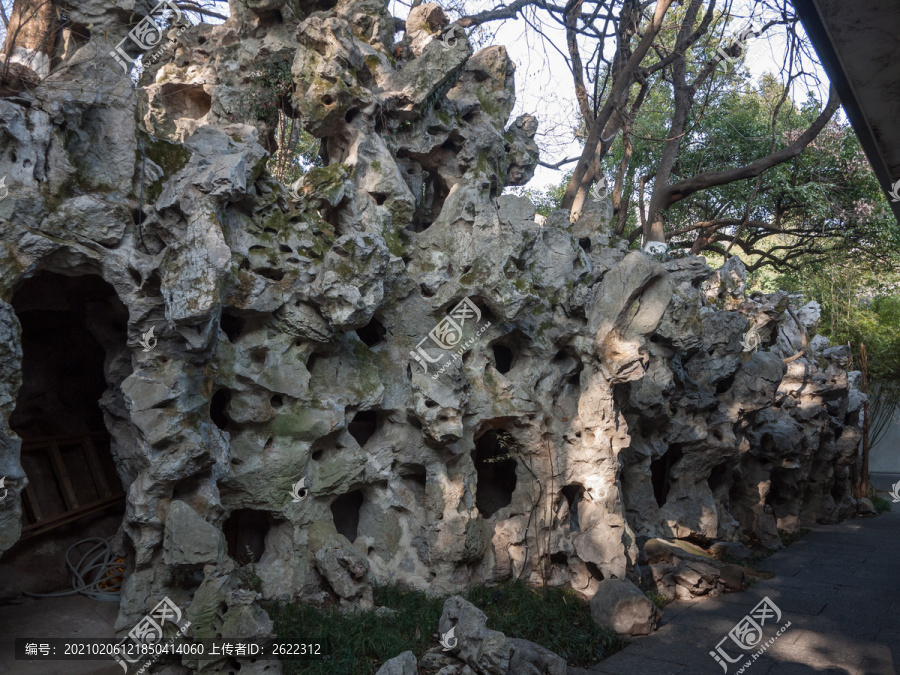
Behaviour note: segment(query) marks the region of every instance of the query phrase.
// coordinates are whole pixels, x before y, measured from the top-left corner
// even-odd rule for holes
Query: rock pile
[[[610,202],[594,201],[574,225],[559,211],[537,224],[534,204],[503,189],[529,180],[537,160],[534,117],[513,120],[515,67],[502,46],[473,50],[433,3],[414,8],[399,42],[385,2],[341,0],[335,4],[235,1],[227,23],[189,27],[144,75],[136,94],[98,36],[121,36],[120,8],[89,1],[70,11],[71,22],[94,25],[65,71],[33,90],[0,100],[0,175],[9,175],[10,196],[0,203],[0,467],[11,495],[0,506],[0,553],[18,539],[25,474],[20,465],[20,441],[8,424],[20,385],[23,342],[12,300],[19,290],[40,277],[64,294],[74,276],[99,275],[111,291],[86,324],[105,351],[103,413],[128,503],[117,551],[130,561],[118,625],[125,632],[165,595],[181,606],[196,629],[250,637],[267,635],[272,627],[259,598],[371,606],[373,583],[396,583],[441,594],[512,576],[569,585],[589,599],[606,580],[639,576],[639,542],[653,538],[737,541],[747,537],[777,548],[780,532],[847,517],[854,509],[848,477],[858,442],[861,398],[846,371],[848,351],[813,337],[818,316],[816,304],[794,307],[787,293],[749,294],[739,259],[714,272],[698,257],[660,262],[617,241],[609,230]],[[240,118],[258,63],[287,58],[295,91],[286,108],[321,142],[322,167],[308,171],[291,193],[264,171],[275,133],[265,120]],[[685,554],[648,562],[665,592],[711,593],[736,582]],[[488,634],[462,658],[471,669],[486,658],[497,673],[526,650]],[[255,549],[258,595],[236,561],[247,546]],[[127,328],[113,330],[113,306],[127,314]],[[153,327],[159,344],[148,352],[140,341]],[[291,489],[302,478],[310,494],[298,502]]]

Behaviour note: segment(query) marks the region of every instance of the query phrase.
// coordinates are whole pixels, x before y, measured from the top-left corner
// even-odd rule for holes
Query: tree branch
[[[836,90],[832,85],[828,103],[820,115],[806,131],[791,144],[782,149],[743,167],[717,172],[709,172],[675,183],[667,188],[666,209],[698,191],[750,178],[755,178],[770,169],[796,157],[813,141],[832,118],[841,104]]]

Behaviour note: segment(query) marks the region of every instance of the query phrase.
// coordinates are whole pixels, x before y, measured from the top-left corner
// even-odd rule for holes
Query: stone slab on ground
[[[764,639],[728,669],[728,674],[735,672],[789,620],[791,625],[747,670],[748,675],[790,675],[836,673],[843,675],[895,675],[900,672],[900,582],[896,561],[900,531],[900,512],[892,512],[873,519],[854,519],[838,524],[819,527],[789,547],[778,552],[756,566],[779,575],[772,579],[758,582],[747,591],[689,603],[679,602],[666,607],[659,629],[651,635],[633,640],[625,649],[587,670],[590,675],[723,675],[722,668],[710,655],[720,640],[766,596],[782,611],[781,621],[770,619],[764,627]],[[739,654],[737,647],[730,639],[722,646],[733,659]]]

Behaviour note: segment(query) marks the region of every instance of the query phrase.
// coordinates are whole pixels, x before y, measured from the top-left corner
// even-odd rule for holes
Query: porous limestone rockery
[[[514,65],[499,45],[473,52],[464,32],[431,3],[413,9],[400,39],[385,3],[369,0],[324,3],[235,0],[227,23],[190,27],[145,72],[137,91],[107,52],[127,31],[125,5],[141,16],[149,4],[88,2],[70,11],[69,21],[92,27],[66,66],[35,89],[0,98],[0,175],[8,175],[9,196],[0,205],[0,469],[12,490],[0,506],[0,553],[18,538],[25,476],[19,461],[20,441],[7,425],[21,382],[22,343],[11,299],[20,285],[41,274],[98,275],[115,290],[107,304],[127,308],[127,335],[104,328],[104,311],[87,325],[106,350],[107,393],[100,399],[128,504],[118,545],[130,565],[117,627],[124,633],[165,595],[184,608],[196,635],[263,635],[272,630],[261,597],[371,606],[373,584],[396,583],[441,594],[512,576],[570,585],[589,597],[602,579],[636,576],[640,542],[649,537],[737,540],[747,536],[778,547],[779,532],[847,517],[854,507],[847,478],[859,438],[860,398],[848,381],[846,350],[814,338],[817,307],[791,308],[787,293],[747,295],[743,265],[735,257],[716,273],[695,257],[660,263],[609,235],[610,203],[594,201],[574,225],[559,211],[539,226],[530,200],[502,193],[505,187],[527,183],[538,160],[533,116],[508,121],[514,104]],[[264,122],[240,118],[256,64],[289,58],[296,93],[283,106],[320,140],[324,167],[310,170],[291,193],[263,170],[274,133]],[[264,542],[252,575],[233,561],[222,527],[239,510]],[[440,349],[428,335],[466,297],[461,358]],[[152,327],[159,344],[145,352],[139,340]],[[291,491],[302,478],[309,495],[296,501]]]

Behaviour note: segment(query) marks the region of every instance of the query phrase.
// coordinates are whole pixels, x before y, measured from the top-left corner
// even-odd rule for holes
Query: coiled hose
[[[111,602],[119,602],[121,585],[124,575],[124,560],[120,558],[112,559],[111,537],[107,538],[91,537],[79,541],[68,548],[65,555],[66,565],[72,575],[72,584],[73,590],[54,593],[41,594],[22,591],[25,595],[39,598],[62,597],[81,594],[98,601]],[[88,552],[83,555],[77,565],[73,564],[70,555],[75,548],[91,542],[97,542]]]

